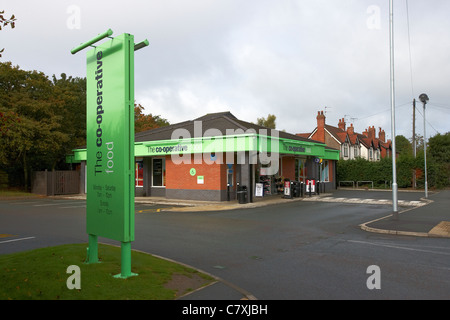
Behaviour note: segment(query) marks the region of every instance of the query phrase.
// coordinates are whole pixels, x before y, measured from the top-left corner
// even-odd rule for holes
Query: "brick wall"
[[[282,171],[282,175],[284,178],[288,178],[291,180],[296,180],[295,175],[295,158],[293,157],[282,157],[282,167],[281,165]]]
[[[200,190],[226,190],[227,186],[226,171],[226,164],[219,164],[215,163],[211,164],[207,164],[202,161],[202,164],[194,164],[194,158],[191,159],[191,164],[176,164],[172,161],[170,156],[166,156],[166,189],[177,189]],[[197,182],[198,176],[204,176],[204,184],[198,184]],[[191,168],[196,169],[196,173],[193,177],[190,173]]]

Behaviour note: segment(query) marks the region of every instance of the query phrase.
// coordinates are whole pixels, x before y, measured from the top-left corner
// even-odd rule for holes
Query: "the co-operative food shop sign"
[[[110,29],[104,33],[72,50],[73,54],[107,37],[111,39],[97,46],[87,52],[87,131],[86,135],[87,143],[87,194],[86,225],[89,236],[88,263],[97,263],[97,235],[122,242],[122,270],[121,277],[131,276],[130,265],[130,244],[134,239],[134,51],[149,44],[147,40],[135,46],[133,35],[125,34],[111,38],[112,33]]]
[[[134,179],[132,175],[134,167],[134,66],[134,44],[133,35],[123,34],[87,52],[87,209],[87,233],[92,234],[124,242],[134,241]]]

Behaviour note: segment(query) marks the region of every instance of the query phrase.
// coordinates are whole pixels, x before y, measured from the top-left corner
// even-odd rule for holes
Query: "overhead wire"
[[[380,114],[383,113],[387,112],[391,110],[390,106],[389,108],[385,109],[382,110],[378,112],[367,116],[356,118],[355,122],[356,121],[357,121],[372,117]],[[395,106],[396,109],[407,105],[410,105],[410,102],[408,102],[398,105]]]
[[[426,119],[425,118],[426,123],[434,130],[435,130],[436,133],[439,133],[437,129],[435,129],[433,125]],[[419,108],[416,106],[416,109],[423,118],[423,115]]]
[[[431,106],[440,108],[450,110],[450,106],[448,106],[444,104],[438,102],[434,102],[431,104],[427,104]]]
[[[411,42],[410,22],[409,11],[409,4],[408,0],[405,0],[406,9],[407,25],[408,44],[409,56],[410,80],[411,92],[411,96],[413,100],[415,96],[414,91],[414,81],[412,57]],[[373,114],[362,117],[352,118],[355,122],[365,119],[387,112],[391,110],[391,107],[390,107]],[[450,109],[450,106],[446,106],[445,104],[437,103],[437,102],[432,104],[428,104],[429,106],[433,106],[445,109]],[[407,105],[411,105],[412,101],[410,101],[399,105],[395,105],[395,109],[403,107]],[[416,103],[416,110],[423,118],[423,115]],[[430,122],[426,120],[429,126],[438,133],[438,132]]]
[[[409,5],[408,0],[405,0],[406,7],[407,27],[408,40],[409,58],[410,71],[411,91],[412,97],[414,100],[414,84],[413,77],[412,58],[411,41],[410,24],[409,9]],[[428,120],[425,120],[428,125],[434,130],[438,133],[439,133],[434,127]],[[416,104],[415,108],[418,113],[423,117],[424,116]],[[433,104],[436,106],[436,103]]]

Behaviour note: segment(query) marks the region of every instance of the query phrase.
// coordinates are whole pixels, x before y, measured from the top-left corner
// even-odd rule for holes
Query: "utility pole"
[[[392,172],[393,178],[392,187],[393,209],[393,218],[398,220],[398,196],[397,194],[398,190],[396,168],[396,154],[395,131],[395,97],[394,74],[394,40],[393,17],[393,0],[390,0],[389,14],[390,22],[389,27],[390,49],[390,89],[391,111],[391,119],[392,153]]]
[[[415,130],[415,117],[416,119],[415,112],[416,100],[414,97],[413,102],[413,119],[412,138],[413,156],[415,159],[416,157],[416,142],[415,135],[416,137]],[[413,188],[416,189],[416,172],[414,168],[413,171]]]

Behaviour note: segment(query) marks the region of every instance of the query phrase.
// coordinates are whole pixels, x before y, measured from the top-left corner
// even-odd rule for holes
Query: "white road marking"
[[[406,247],[399,246],[386,244],[377,243],[369,242],[354,240],[347,240],[347,242],[348,242],[371,245],[397,249],[412,251],[423,252],[438,254],[445,255],[450,255],[450,253],[435,251],[430,250],[418,249]]]
[[[14,239],[3,241],[1,241],[0,244],[3,243],[5,243],[19,241],[33,239],[36,237],[27,237],[25,238]]]

